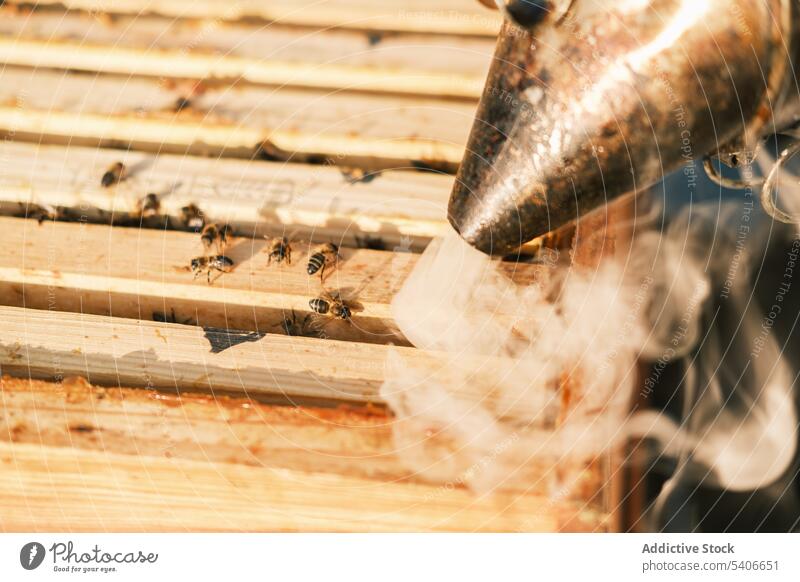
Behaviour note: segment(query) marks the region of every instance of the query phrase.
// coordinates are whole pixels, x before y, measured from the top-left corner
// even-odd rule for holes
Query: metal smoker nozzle
[[[798,93],[792,63],[798,62],[800,1],[790,0],[549,0],[549,9],[525,29],[512,22],[514,12],[507,9],[494,59],[449,204],[449,221],[468,243],[487,254],[505,255],[526,242],[551,231],[620,196],[648,186],[684,165],[684,172],[695,171],[695,160],[714,155],[723,160],[748,158],[762,137],[793,126],[800,118]]]

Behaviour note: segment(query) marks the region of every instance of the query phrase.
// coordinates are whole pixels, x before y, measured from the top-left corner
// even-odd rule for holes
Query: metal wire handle
[[[717,169],[713,162],[713,157],[707,155],[703,160],[703,167],[707,176],[715,183],[720,186],[725,188],[738,190],[756,186],[761,186],[764,182],[763,178],[744,180],[740,178],[728,178],[723,176]]]
[[[762,186],[760,199],[765,212],[774,219],[780,222],[791,224],[800,224],[800,214],[790,214],[777,207],[776,203],[777,193],[777,182],[779,173],[786,161],[800,151],[800,141],[794,141],[781,151]]]

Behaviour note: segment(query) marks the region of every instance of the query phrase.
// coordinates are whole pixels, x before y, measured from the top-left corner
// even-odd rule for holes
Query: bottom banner
[[[238,577],[284,580],[368,581],[453,580],[579,580],[749,580],[770,581],[799,580],[798,537],[788,534],[380,534],[0,534],[0,580],[175,580],[197,575],[198,580]]]

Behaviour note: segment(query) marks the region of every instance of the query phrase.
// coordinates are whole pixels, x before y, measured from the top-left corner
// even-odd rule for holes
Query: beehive
[[[539,487],[478,496],[461,487],[423,481],[401,464],[391,439],[392,416],[377,396],[390,344],[432,369],[438,365],[435,355],[418,353],[393,324],[389,304],[426,243],[446,229],[446,203],[492,54],[499,17],[463,0],[389,1],[328,0],[311,6],[276,0],[238,3],[119,0],[61,0],[30,5],[5,1],[0,26],[0,131],[0,212],[4,244],[0,256],[0,362],[3,371],[0,428],[0,528],[4,530],[402,531],[407,530],[507,531],[610,530],[617,528],[617,466],[610,456],[591,465],[577,497],[553,498]],[[286,318],[304,318],[320,284],[304,272],[310,244],[331,240],[342,243],[335,284],[355,290],[361,307],[352,324],[334,322],[312,337],[286,336]],[[237,266],[210,285],[186,270],[200,250],[198,235],[181,222],[181,209],[190,203],[236,232],[227,252]],[[265,237],[288,234],[293,242],[292,264],[268,265]],[[126,179],[108,189],[99,184],[103,172],[116,161],[127,166]],[[151,191],[160,198],[158,215],[139,217],[135,203]],[[543,266],[514,267],[517,280],[537,277]]]

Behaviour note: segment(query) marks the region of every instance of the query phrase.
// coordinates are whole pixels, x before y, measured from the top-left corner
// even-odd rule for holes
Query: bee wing
[[[327,300],[330,302],[341,302],[341,293],[339,290],[335,290],[323,289],[321,296],[322,298]]]
[[[224,254],[224,252],[227,247],[228,243],[233,236],[233,230],[231,226],[226,224],[220,228],[218,232],[217,247],[220,254]]]
[[[216,239],[216,243],[215,245],[218,255],[224,255],[227,245],[227,240],[221,236]]]
[[[349,300],[347,303],[348,309],[349,307],[351,311],[358,313],[356,312],[360,312],[364,310],[364,305],[358,301],[356,300]]]
[[[349,305],[353,304],[360,305],[357,300],[361,292],[369,282],[368,280],[366,283],[361,284],[358,288],[348,287],[342,288],[337,291],[338,295],[341,300],[346,301]]]

